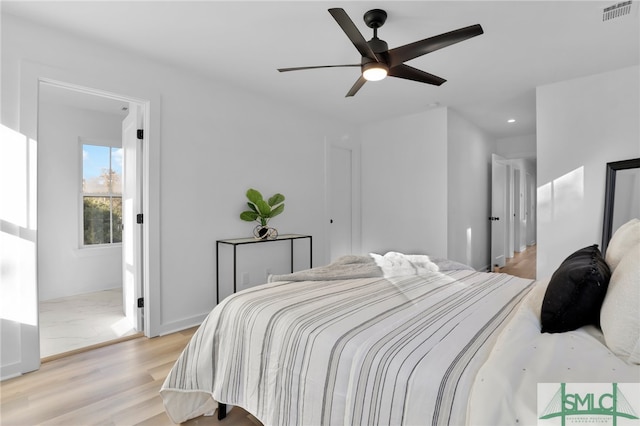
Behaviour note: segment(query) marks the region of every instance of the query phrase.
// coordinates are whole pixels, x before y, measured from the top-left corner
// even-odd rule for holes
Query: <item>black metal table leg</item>
[[[218,411],[217,416],[218,420],[223,420],[225,417],[226,419],[226,404],[222,403],[218,403]]]

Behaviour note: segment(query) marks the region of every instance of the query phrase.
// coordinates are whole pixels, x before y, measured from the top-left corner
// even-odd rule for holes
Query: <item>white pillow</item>
[[[606,343],[610,350],[621,358],[631,363],[640,364],[640,244],[636,244],[622,259],[617,266],[611,277],[606,295],[602,305],[600,314],[601,326]]]
[[[611,270],[613,272],[621,260],[633,246],[640,244],[640,219],[635,218],[619,227],[615,232],[606,248],[605,259]]]

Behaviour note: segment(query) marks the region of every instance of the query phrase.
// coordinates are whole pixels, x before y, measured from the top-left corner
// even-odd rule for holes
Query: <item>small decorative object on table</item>
[[[244,211],[240,214],[240,218],[245,221],[255,221],[259,223],[254,229],[253,234],[256,239],[276,239],[278,235],[277,229],[266,226],[269,220],[283,212],[284,208],[284,204],[285,196],[279,193],[275,194],[266,201],[263,198],[262,194],[257,190],[251,188],[245,193],[248,200],[247,204],[251,210]]]

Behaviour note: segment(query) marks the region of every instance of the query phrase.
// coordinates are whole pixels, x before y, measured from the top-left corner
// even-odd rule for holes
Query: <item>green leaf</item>
[[[257,220],[258,216],[258,213],[251,211],[245,211],[240,214],[240,218],[245,221],[249,221],[249,222]]]
[[[268,204],[272,207],[283,202],[285,199],[284,195],[280,194],[281,193],[277,193],[268,199]]]
[[[260,216],[267,218],[269,218],[271,213],[271,208],[267,203],[267,202],[261,199],[255,203],[258,210]]]
[[[274,217],[282,213],[284,209],[284,204],[281,204],[279,205],[271,211],[271,216],[269,217]]]
[[[263,201],[263,197],[261,193],[258,191],[252,188],[251,188],[247,190],[246,195],[249,200],[257,206],[259,201]]]
[[[247,205],[250,209],[241,213],[240,218],[246,221],[258,221],[265,227],[269,219],[282,213],[284,209],[284,204],[285,198],[283,194],[277,193],[265,201],[261,193],[257,190],[253,188],[249,188],[246,193],[246,196],[248,200]]]

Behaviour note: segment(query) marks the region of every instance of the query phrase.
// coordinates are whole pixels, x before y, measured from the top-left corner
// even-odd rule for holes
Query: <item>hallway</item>
[[[525,251],[515,253],[513,258],[508,258],[504,267],[500,268],[499,272],[508,274],[524,278],[536,279],[536,256],[537,254],[536,245],[532,245],[527,247]]]

